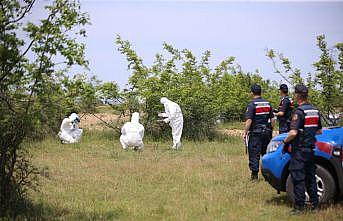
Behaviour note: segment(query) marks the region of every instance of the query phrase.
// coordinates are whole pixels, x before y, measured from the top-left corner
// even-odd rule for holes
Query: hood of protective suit
[[[162,104],[166,104],[169,100],[165,97],[162,97],[160,100],[160,101]]]
[[[139,123],[139,113],[138,112],[134,112],[132,115],[131,120],[132,123]]]
[[[76,113],[72,113],[69,117],[70,120],[75,121],[76,120],[80,122],[80,118],[79,117]]]

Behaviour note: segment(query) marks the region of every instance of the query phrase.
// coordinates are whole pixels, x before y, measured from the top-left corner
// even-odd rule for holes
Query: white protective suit
[[[80,119],[76,113],[72,113],[68,118],[64,118],[61,125],[59,134],[58,135],[62,143],[75,143],[79,141],[81,137],[83,130],[79,128]]]
[[[129,146],[133,147],[135,151],[137,149],[141,150],[144,146],[143,142],[144,132],[144,127],[143,125],[139,123],[139,114],[138,112],[134,112],[131,118],[131,122],[126,122],[123,126],[121,130],[122,135],[120,137],[120,141],[122,146],[124,150],[127,150]]]
[[[183,127],[183,115],[180,106],[176,103],[169,100],[165,97],[162,97],[160,101],[164,106],[165,110],[165,113],[161,113],[157,116],[161,117],[165,117],[164,122],[169,124],[172,129],[173,144],[172,149],[179,149],[181,146],[181,138]]]

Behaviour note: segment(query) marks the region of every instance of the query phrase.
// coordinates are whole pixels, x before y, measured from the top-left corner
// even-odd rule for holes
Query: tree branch
[[[7,24],[15,23],[19,21],[24,18],[27,13],[31,10],[35,2],[35,0],[32,0],[32,2],[28,4],[24,11],[22,15],[21,15],[16,19],[9,21],[8,21],[3,25],[5,26],[9,25]]]
[[[26,55],[26,54],[30,49],[35,41],[35,39],[33,39],[30,43],[27,48],[23,53],[23,54],[20,55],[18,59],[18,61],[23,57]]]
[[[2,101],[3,100],[11,111],[15,113],[17,113],[13,108],[9,100],[7,99],[9,98],[2,93],[0,93],[0,97]]]

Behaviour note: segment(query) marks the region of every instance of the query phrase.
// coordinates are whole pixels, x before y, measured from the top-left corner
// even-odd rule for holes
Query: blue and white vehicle
[[[317,165],[316,176],[319,198],[320,202],[328,202],[343,196],[343,127],[323,128],[323,134],[315,136],[317,139],[316,146],[314,151],[316,164]],[[293,185],[289,171],[290,155],[289,153],[282,154],[283,141],[288,133],[284,133],[277,136],[272,139],[267,148],[267,152],[262,159],[262,173],[266,181],[268,181],[278,192],[286,192],[290,199],[294,202]],[[306,192],[306,197],[308,201],[308,195]]]

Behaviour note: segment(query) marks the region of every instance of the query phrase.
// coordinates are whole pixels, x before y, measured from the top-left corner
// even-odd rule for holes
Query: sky
[[[89,14],[92,24],[87,28],[86,49],[86,56],[90,63],[90,71],[85,71],[96,76],[102,81],[116,81],[122,89],[127,82],[131,72],[127,70],[127,62],[124,56],[119,53],[115,44],[115,38],[118,33],[124,40],[129,40],[146,65],[152,64],[155,54],[162,51],[162,43],[167,42],[180,49],[186,48],[190,49],[198,56],[207,49],[212,53],[211,64],[212,68],[227,56],[234,56],[237,63],[241,65],[244,71],[254,71],[258,69],[262,76],[267,79],[281,81],[281,77],[273,73],[273,68],[270,60],[265,56],[267,48],[273,48],[285,54],[291,60],[295,67],[300,68],[303,74],[313,71],[312,64],[319,58],[320,52],[316,45],[316,35],[325,34],[328,44],[331,48],[336,42],[343,42],[343,2],[257,2],[247,1],[243,2],[223,1],[163,1],[129,0],[125,1],[113,0],[81,0],[81,9]],[[44,14],[40,2],[32,12],[33,17],[39,17]],[[84,70],[73,70],[79,72]]]

